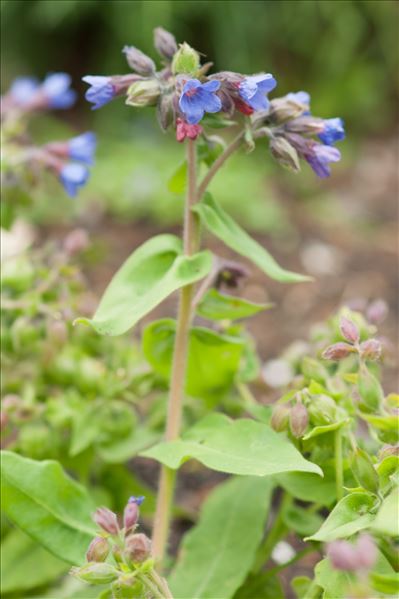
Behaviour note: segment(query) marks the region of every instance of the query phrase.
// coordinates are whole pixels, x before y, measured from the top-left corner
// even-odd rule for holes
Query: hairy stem
[[[195,285],[191,284],[181,288],[172,367],[165,436],[166,441],[176,440],[180,433],[188,348],[189,331],[191,319],[191,304]],[[153,557],[162,563],[165,552],[170,524],[176,472],[162,465],[161,470],[154,523],[153,548]],[[185,255],[191,255],[198,250],[199,240],[199,224],[197,218],[191,209],[196,200],[196,147],[194,141],[188,140],[187,147],[188,181],[184,220],[184,227],[183,238]]]
[[[343,487],[344,483],[343,476],[343,468],[342,437],[341,430],[339,427],[334,433],[334,451],[335,473],[336,487],[337,501],[343,498]]]
[[[238,149],[241,144],[242,140],[244,136],[244,131],[241,131],[225,149],[213,163],[207,172],[199,186],[198,191],[198,200],[200,200],[204,194],[208,186],[215,175],[220,168],[231,155]]]

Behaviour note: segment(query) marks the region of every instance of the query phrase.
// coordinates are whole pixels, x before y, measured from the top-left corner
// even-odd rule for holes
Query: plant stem
[[[179,437],[181,425],[184,390],[188,349],[189,331],[192,311],[191,306],[194,289],[194,284],[185,286],[181,289],[172,367],[165,436],[165,441],[172,441]],[[154,523],[153,548],[153,555],[156,560],[163,562],[170,524],[176,474],[174,470],[161,465],[161,470]],[[187,148],[188,180],[184,219],[184,227],[183,238],[185,255],[191,255],[198,250],[199,240],[199,223],[191,208],[197,199],[196,188],[196,147],[194,141],[188,139]]]
[[[200,200],[204,194],[208,186],[215,175],[219,169],[241,144],[242,140],[244,136],[244,131],[241,131],[225,149],[213,163],[207,172],[198,188],[198,200]]]
[[[284,493],[279,506],[278,512],[274,521],[263,542],[258,549],[252,572],[256,574],[269,559],[276,544],[287,532],[287,528],[283,520],[283,516],[284,512],[292,500],[291,496],[286,493]]]
[[[334,433],[334,451],[335,471],[336,487],[337,501],[343,498],[343,486],[344,482],[343,477],[343,466],[342,443],[342,437],[341,430],[339,427]]]

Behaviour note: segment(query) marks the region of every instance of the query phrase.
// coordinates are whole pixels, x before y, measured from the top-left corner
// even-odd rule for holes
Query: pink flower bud
[[[142,533],[137,534],[129,535],[126,540],[125,545],[125,553],[128,558],[133,562],[142,562],[149,558],[151,553],[151,541],[146,535]]]
[[[360,354],[363,359],[370,360],[380,360],[382,353],[382,345],[380,341],[374,338],[361,342],[360,349]]]
[[[102,507],[97,509],[93,516],[93,519],[97,525],[101,527],[105,531],[112,535],[115,535],[119,533],[119,527],[116,514],[107,508],[106,507]]]
[[[110,548],[107,540],[103,537],[95,537],[90,544],[86,554],[86,558],[88,562],[103,562],[108,558]]]
[[[163,57],[167,59],[172,59],[174,55],[177,51],[177,45],[176,41],[174,37],[171,33],[160,27],[157,27],[154,31],[154,45],[158,53]]]
[[[356,571],[358,568],[358,561],[356,548],[349,542],[341,540],[330,542],[327,549],[327,554],[334,569],[345,571]]]
[[[137,48],[133,46],[125,46],[122,51],[125,54],[127,62],[131,69],[135,71],[139,74],[145,76],[153,75],[155,72],[155,64],[152,59],[145,54]]]
[[[333,360],[338,361],[345,358],[353,352],[354,350],[352,346],[344,342],[338,342],[326,348],[322,354],[322,359]]]
[[[381,299],[377,299],[371,303],[367,310],[366,315],[368,321],[372,324],[378,325],[382,323],[385,319],[388,313],[388,307],[385,301]]]
[[[360,337],[359,331],[357,325],[351,320],[343,316],[340,321],[340,329],[341,333],[345,339],[349,342],[353,344],[358,342]]]
[[[308,412],[306,408],[302,403],[297,402],[290,412],[290,428],[292,433],[294,437],[298,438],[302,437],[306,430],[308,425],[309,419]]]
[[[361,534],[358,539],[356,545],[356,550],[358,565],[358,569],[370,570],[374,565],[377,559],[378,555],[377,549],[375,543],[373,539],[370,535],[366,534]]]
[[[132,528],[137,524],[139,515],[139,510],[137,504],[132,503],[128,503],[125,508],[124,511],[123,523],[126,530],[130,530]]]
[[[63,246],[66,253],[72,256],[73,255],[81,252],[87,248],[89,244],[89,239],[86,230],[80,228],[72,230],[66,237]]]

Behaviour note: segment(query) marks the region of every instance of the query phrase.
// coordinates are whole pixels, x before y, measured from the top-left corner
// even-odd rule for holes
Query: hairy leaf
[[[175,599],[185,599],[192,597],[198,599],[229,599],[243,582],[251,567],[257,547],[261,540],[270,504],[272,485],[269,479],[262,479],[250,477],[231,479],[218,487],[205,502],[198,525],[185,535],[177,565],[170,578],[170,586]]]
[[[8,451],[3,451],[1,464],[2,486],[2,508],[11,521],[56,556],[71,564],[79,564],[84,560],[85,552],[96,531],[90,517],[95,508],[85,490],[65,473],[58,462],[51,460],[38,462]]]
[[[173,292],[206,276],[210,270],[212,261],[210,252],[204,251],[190,257],[182,255],[182,247],[181,240],[172,235],[165,234],[154,237],[135,250],[113,277],[104,294],[95,314],[92,319],[80,318],[74,322],[90,324],[99,334],[119,335],[125,332],[135,325],[140,319],[152,310]]]
[[[209,193],[206,193],[203,200],[194,206],[193,210],[199,214],[201,221],[206,228],[229,247],[250,260],[272,279],[285,283],[309,281],[312,278],[283,269],[267,251],[267,250],[252,238],[218,205]]]
[[[219,471],[233,474],[263,476],[290,471],[298,471],[322,473],[318,466],[304,459],[290,441],[267,426],[249,419],[241,419],[233,421],[221,414],[213,414],[207,417],[186,433],[183,439],[170,442],[163,442],[141,453],[142,456],[155,459],[173,469],[177,469],[186,461],[190,459],[196,459],[209,468]]]
[[[198,314],[204,318],[212,320],[235,320],[250,317],[264,310],[271,308],[274,304],[258,304],[245,299],[220,293],[215,289],[211,289],[206,294],[199,304],[197,310]]]
[[[219,398],[221,393],[232,384],[239,366],[245,342],[243,338],[218,333],[202,327],[195,327],[190,330],[186,387],[187,392],[191,395],[201,397],[214,395]],[[176,325],[173,319],[163,319],[149,324],[144,331],[142,341],[144,355],[156,372],[166,380],[169,379],[172,362]]]
[[[359,531],[369,527],[375,517],[369,510],[374,506],[374,499],[371,494],[363,492],[353,492],[339,501],[320,528],[316,533],[304,540],[311,540],[325,542],[329,542],[338,539],[347,537],[352,535]]]

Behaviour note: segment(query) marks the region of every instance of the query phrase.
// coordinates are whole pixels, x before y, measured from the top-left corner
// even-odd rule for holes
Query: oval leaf
[[[238,369],[245,344],[245,340],[239,337],[217,333],[202,327],[195,327],[190,330],[186,387],[187,393],[194,396],[201,397],[215,396],[220,398],[220,394],[228,388],[233,382]],[[163,319],[149,324],[144,331],[142,341],[144,355],[155,371],[166,380],[169,380],[173,354],[176,325],[174,319]]]
[[[374,497],[368,493],[354,492],[339,501],[316,534],[309,537],[305,540],[328,542],[338,539],[350,536],[361,530],[368,528],[376,516],[368,511],[374,506]]]
[[[176,567],[172,573],[169,582],[174,597],[184,599],[191,597],[198,599],[214,597],[221,599],[229,599],[244,580],[252,565],[256,550],[262,538],[266,519],[270,504],[272,485],[269,479],[261,479],[249,477],[230,480],[219,486],[209,497],[203,507],[199,523],[185,536]]]
[[[206,193],[202,201],[196,204],[193,209],[200,217],[201,221],[206,228],[229,247],[250,260],[272,279],[285,283],[310,281],[313,278],[283,269],[267,251],[267,250],[252,238],[217,204],[209,193]]]
[[[56,556],[72,564],[80,564],[85,558],[85,552],[95,533],[96,529],[90,517],[95,508],[85,490],[65,473],[58,462],[51,460],[38,462],[8,451],[3,451],[1,463],[2,508],[11,521]]]
[[[323,475],[318,466],[304,459],[294,446],[282,435],[278,434],[266,425],[249,419],[242,419],[234,421],[220,414],[212,414],[204,419],[197,425],[187,432],[183,439],[170,442],[163,442],[139,454],[154,459],[173,469],[178,469],[181,464],[190,459],[196,459],[209,468],[214,470],[233,474],[262,476],[291,471],[314,472]]]
[[[269,308],[273,307],[273,304],[258,304],[245,299],[221,293],[215,289],[210,289],[198,305],[197,310],[198,314],[204,318],[212,320],[235,320],[249,317]]]
[[[95,314],[92,319],[80,318],[74,322],[89,324],[100,334],[115,335],[121,335],[128,330],[172,293],[178,289],[199,280],[208,274],[211,268],[212,259],[210,252],[204,251],[190,257],[181,255],[182,251],[182,242],[175,236],[166,234],[154,237],[135,250],[113,277],[104,294]]]

